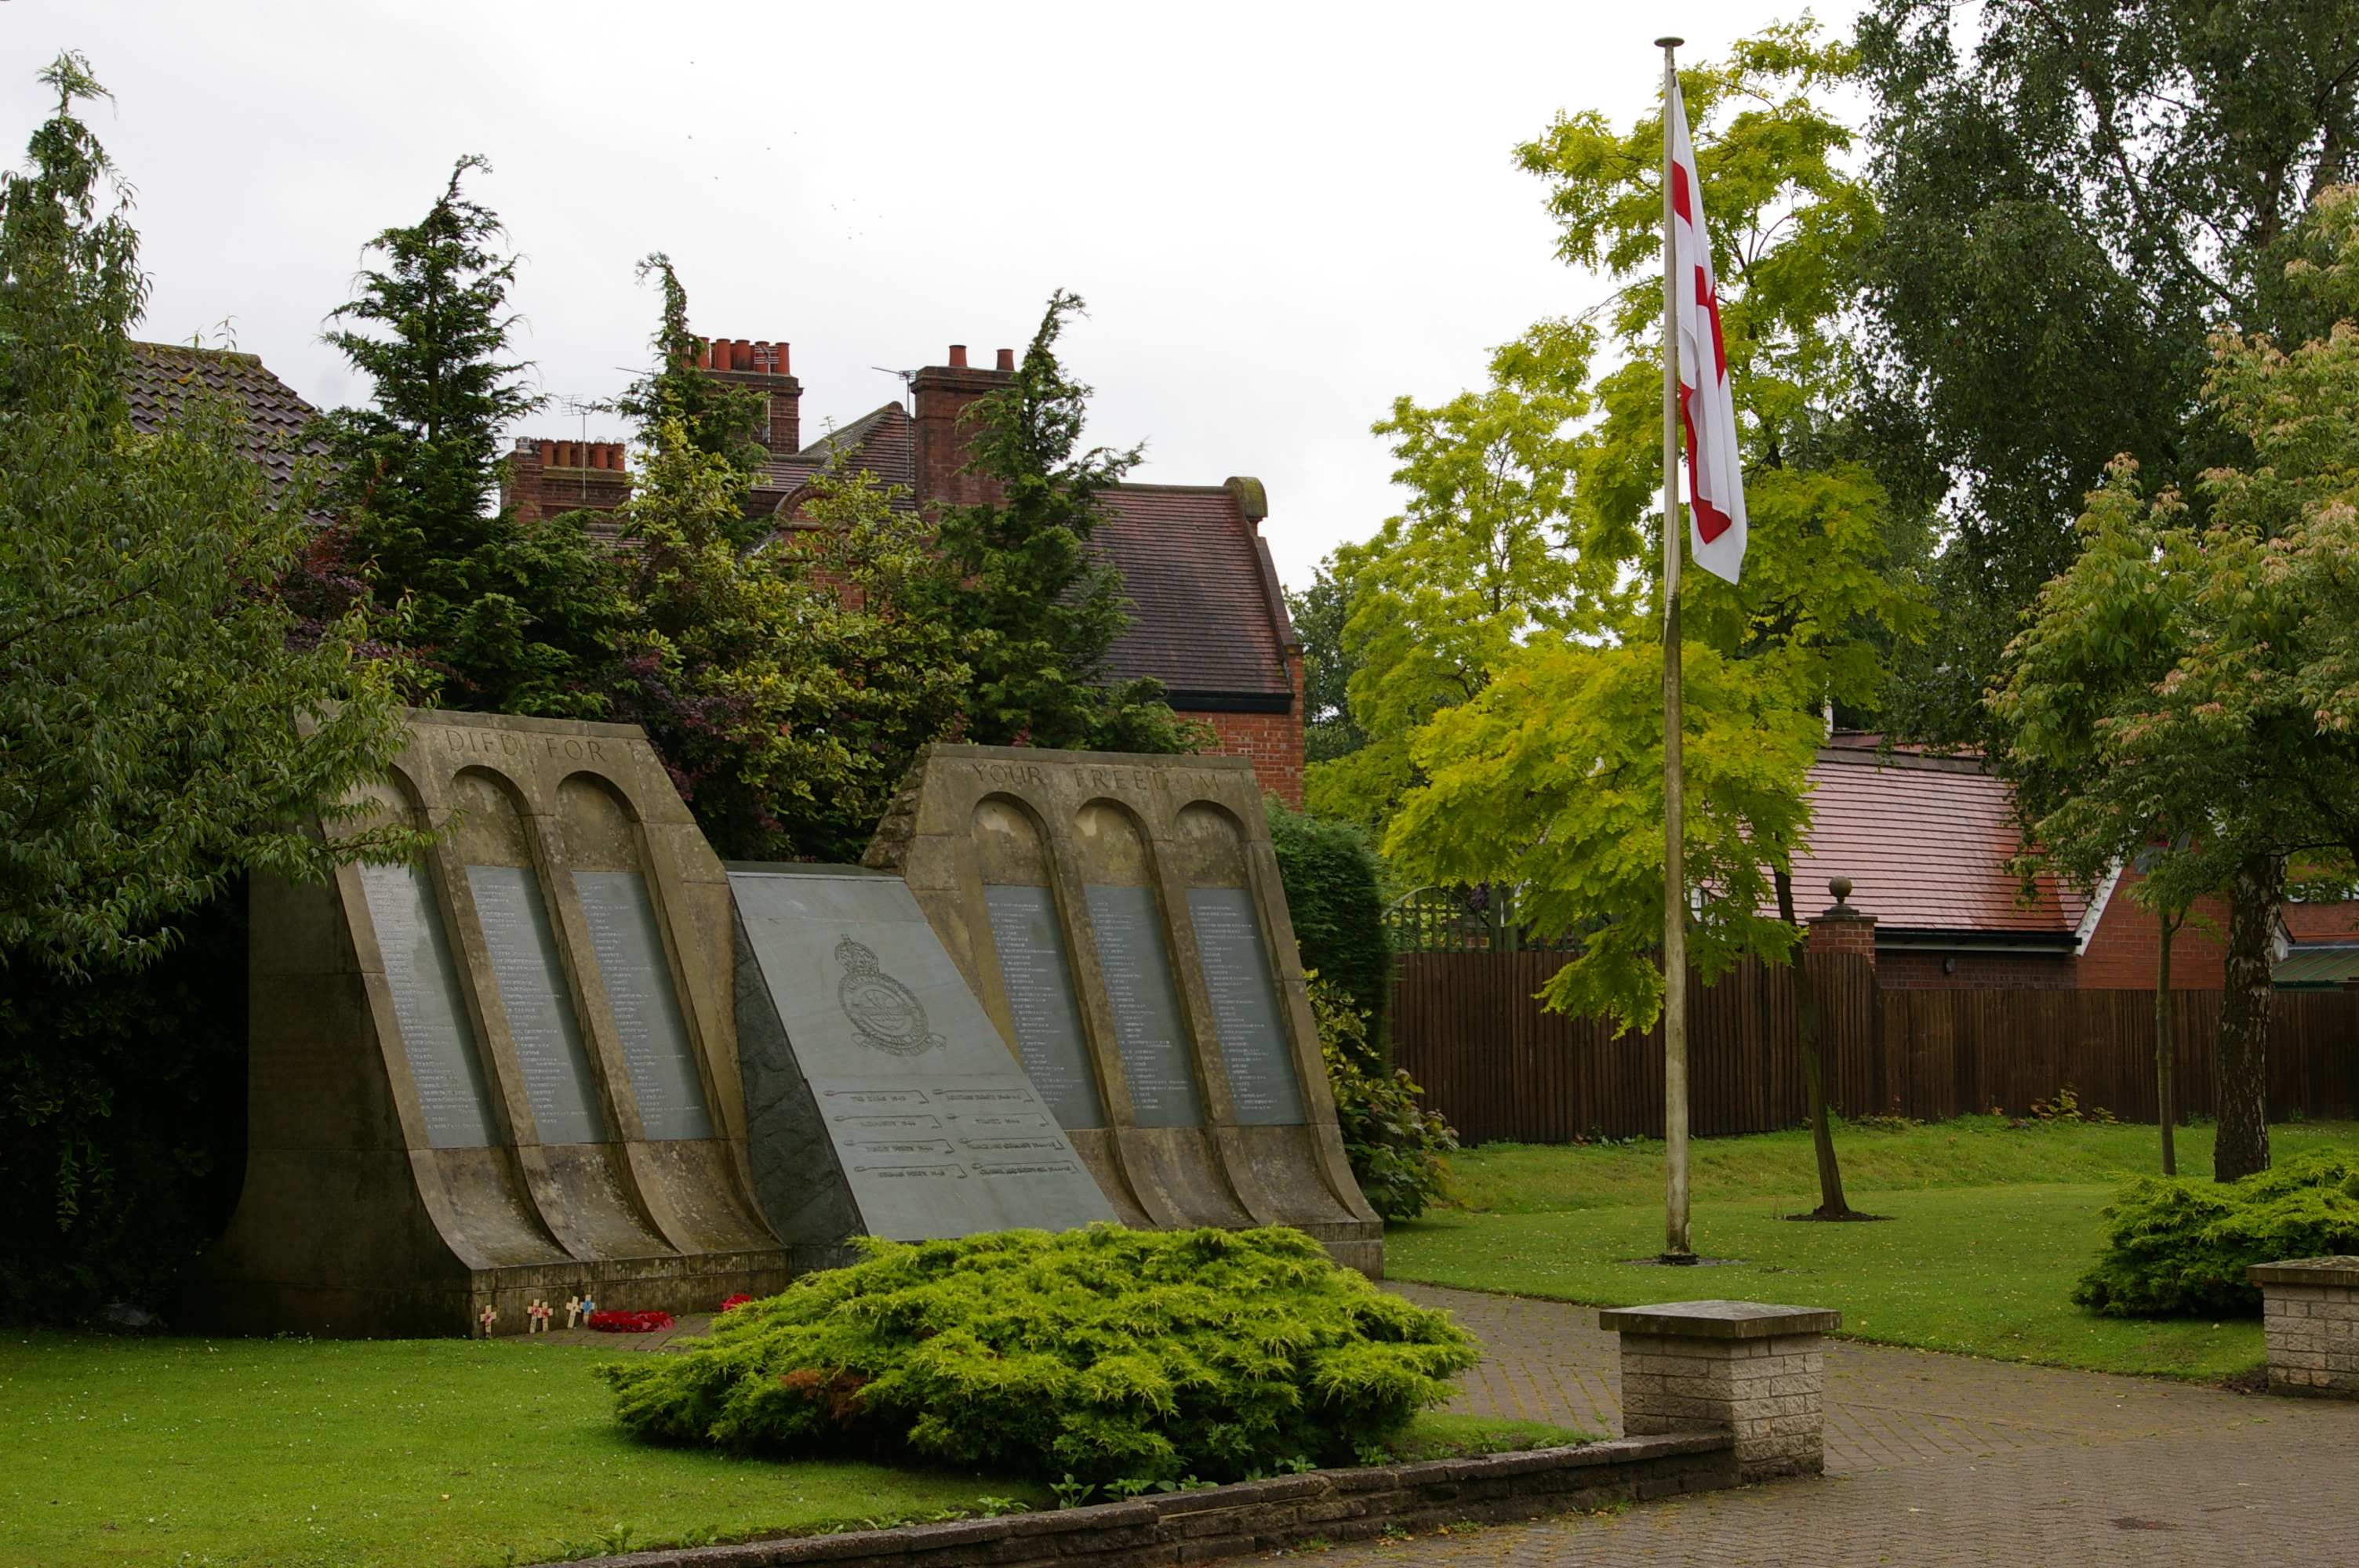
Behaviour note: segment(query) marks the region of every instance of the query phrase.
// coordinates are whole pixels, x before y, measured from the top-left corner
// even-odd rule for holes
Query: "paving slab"
[[[2359,1491],[2359,1404],[2281,1400],[2169,1381],[2041,1368],[1844,1341],[1827,1344],[1827,1475],[1626,1509],[1339,1550],[1329,1556],[1418,1565],[1560,1563],[1985,1563],[2189,1564],[2266,1563],[2359,1563],[2350,1509]],[[1616,1336],[1595,1328],[1595,1308],[1395,1282],[1402,1296],[1452,1311],[1485,1343],[1486,1361],[1464,1379],[1461,1411],[1543,1420],[1619,1433]]]

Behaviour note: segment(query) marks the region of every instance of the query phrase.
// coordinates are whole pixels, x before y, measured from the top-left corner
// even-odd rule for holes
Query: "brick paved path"
[[[2359,1404],[2249,1396],[2155,1380],[2034,1368],[1845,1342],[1827,1346],[1828,1476],[1582,1517],[1339,1551],[1330,1555],[1418,1568],[1572,1563],[2006,1563],[2015,1568],[2090,1563],[2162,1565],[2257,1563],[2359,1565]],[[1614,1337],[1595,1329],[1593,1309],[1397,1283],[1402,1295],[1456,1312],[1489,1351],[1456,1409],[1618,1431]]]

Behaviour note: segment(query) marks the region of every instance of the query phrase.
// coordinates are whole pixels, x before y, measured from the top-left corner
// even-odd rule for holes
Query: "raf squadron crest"
[[[897,1055],[912,1056],[945,1046],[943,1036],[929,1033],[929,1019],[922,1004],[908,988],[881,970],[875,951],[846,935],[839,941],[834,956],[845,971],[838,988],[839,1000],[846,1016],[863,1038],[864,1044]]]

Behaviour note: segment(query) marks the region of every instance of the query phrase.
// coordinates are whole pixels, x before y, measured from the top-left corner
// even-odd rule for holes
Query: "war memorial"
[[[348,866],[321,885],[253,884],[248,1177],[210,1275],[212,1316],[222,1330],[337,1336],[523,1333],[549,1302],[688,1313],[849,1260],[853,1237],[918,1240],[1016,1227],[1297,1226],[1348,1266],[1380,1275],[1383,1236],[1345,1162],[1254,773],[1245,762],[940,746],[922,757],[861,867],[722,864],[636,728],[469,713],[413,712],[407,747],[346,824],[403,817],[439,835],[421,864]]]

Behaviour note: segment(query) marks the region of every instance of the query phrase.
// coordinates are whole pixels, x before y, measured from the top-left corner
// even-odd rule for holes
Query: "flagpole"
[[[1663,935],[1666,1167],[1666,1241],[1662,1260],[1668,1264],[1694,1263],[1690,1237],[1689,1106],[1685,927],[1687,915],[1684,871],[1680,592],[1683,534],[1679,502],[1677,287],[1670,117],[1676,84],[1675,51],[1684,39],[1668,37],[1655,40],[1664,52],[1663,120],[1664,301],[1663,552],[1665,760],[1665,876]]]

